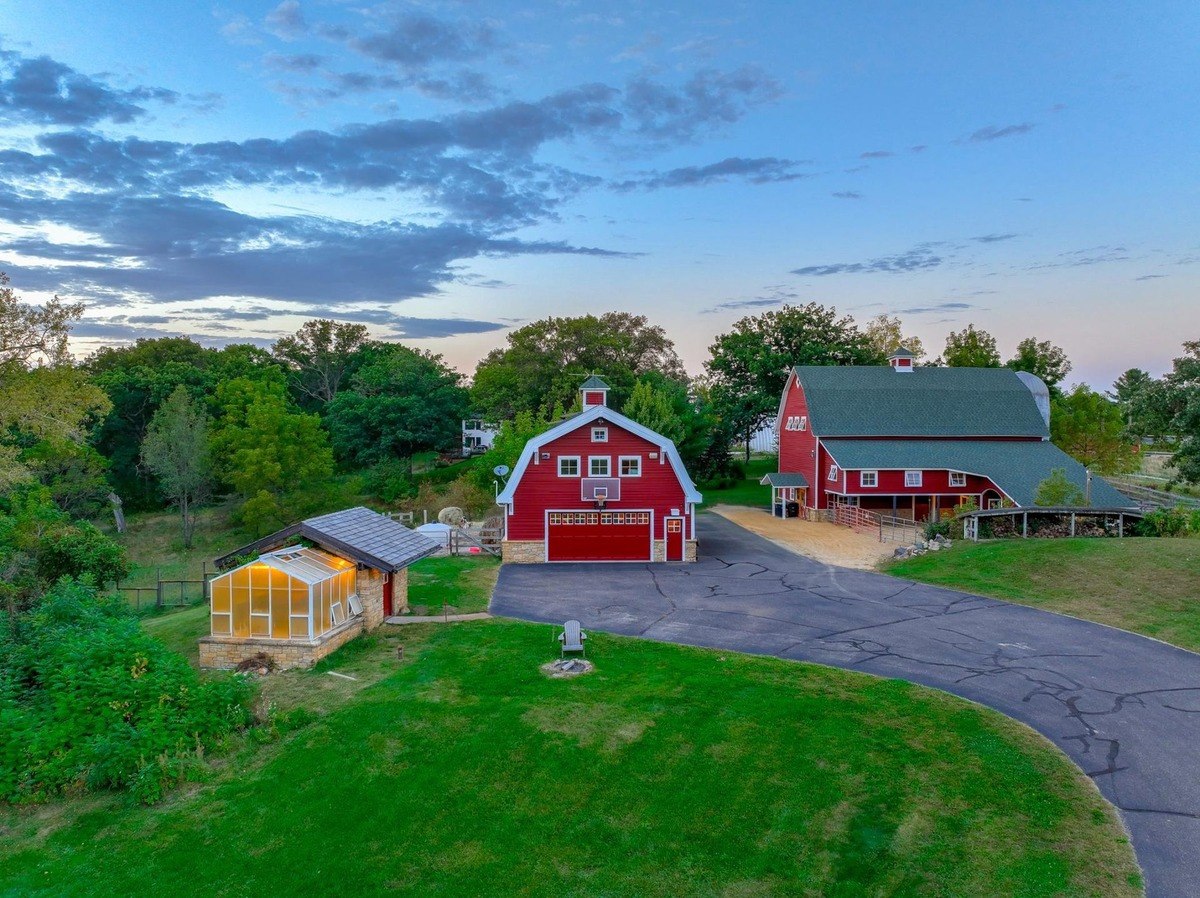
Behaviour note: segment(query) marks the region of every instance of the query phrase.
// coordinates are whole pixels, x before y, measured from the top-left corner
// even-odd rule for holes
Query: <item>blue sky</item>
[[[712,339],[739,317],[792,303],[821,301],[859,319],[892,312],[936,354],[948,333],[972,323],[994,333],[1006,358],[1025,335],[1060,343],[1076,365],[1070,378],[1103,387],[1131,365],[1160,373],[1200,329],[1199,6],[1193,3],[619,3],[321,2],[119,4],[10,0],[0,9],[0,266],[31,300],[56,292],[89,305],[76,348],[177,332],[211,342],[274,339],[316,316],[364,321],[377,336],[432,349],[466,372],[515,325],[549,315],[626,310],[645,314],[673,337],[689,369],[698,374]]]

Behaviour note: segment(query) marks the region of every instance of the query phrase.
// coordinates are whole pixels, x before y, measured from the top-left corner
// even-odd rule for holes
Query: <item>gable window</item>
[[[641,477],[641,456],[622,456],[619,460],[619,472],[621,477]]]
[[[867,488],[873,488],[878,486],[878,471],[865,471],[860,471],[860,487]]]
[[[805,431],[807,428],[807,420],[806,416],[800,415],[798,416],[788,416],[786,420],[784,429],[790,431]]]
[[[949,477],[949,485],[952,487],[965,487],[967,476],[964,472],[950,472]]]
[[[560,456],[558,459],[558,476],[563,477],[578,477],[580,474],[580,458],[576,456]]]
[[[838,478],[838,466],[835,464],[831,464],[829,468],[828,475],[828,481],[836,481]]]
[[[608,442],[608,429],[605,427],[595,427],[591,429],[591,442]]]
[[[921,487],[923,478],[922,471],[916,470],[918,471],[905,471],[905,487]]]
[[[589,457],[589,476],[594,477],[610,477],[610,457],[604,456],[602,457]]]

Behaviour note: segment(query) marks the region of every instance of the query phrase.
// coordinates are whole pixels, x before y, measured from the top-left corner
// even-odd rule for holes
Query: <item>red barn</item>
[[[1002,368],[915,367],[911,354],[901,348],[889,359],[889,366],[797,366],[790,373],[781,398],[776,426],[779,439],[779,472],[763,479],[772,489],[772,506],[778,515],[791,500],[813,509],[825,509],[838,502],[917,521],[932,519],[970,500],[982,508],[1033,505],[1039,483],[1059,468],[1098,506],[1127,507],[1131,501],[1097,477],[1090,480],[1084,467],[1049,441],[1049,393],[1038,377]]]
[[[695,507],[703,500],[688,474],[673,442],[607,407],[608,385],[593,375],[581,387],[583,410],[528,442],[497,502],[504,509],[505,529],[502,552],[505,563],[604,561],[647,562],[696,560]]]

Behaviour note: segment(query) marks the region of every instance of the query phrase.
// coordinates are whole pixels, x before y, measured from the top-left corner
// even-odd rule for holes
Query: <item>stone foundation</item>
[[[383,622],[384,614],[383,600],[384,584],[384,574],[378,570],[369,568],[357,570],[356,592],[363,609],[362,615],[364,623],[364,629],[369,632],[377,627]]]
[[[355,617],[316,640],[283,640],[253,637],[207,636],[199,639],[199,663],[202,668],[215,669],[234,669],[242,661],[262,653],[272,658],[279,669],[287,669],[311,666],[364,631],[365,607],[363,615]]]
[[[539,563],[545,562],[545,544],[541,541],[520,541],[504,540],[501,544],[503,563],[514,563],[518,564]]]
[[[695,562],[697,558],[697,540],[685,540],[684,545],[684,562]],[[657,562],[661,562],[665,561],[665,540],[653,540],[653,561]]]

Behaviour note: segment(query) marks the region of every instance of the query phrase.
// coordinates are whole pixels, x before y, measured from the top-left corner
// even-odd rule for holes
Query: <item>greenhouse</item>
[[[316,640],[363,612],[356,590],[356,564],[317,549],[300,546],[293,546],[266,553],[211,580],[211,636],[282,640]]]

